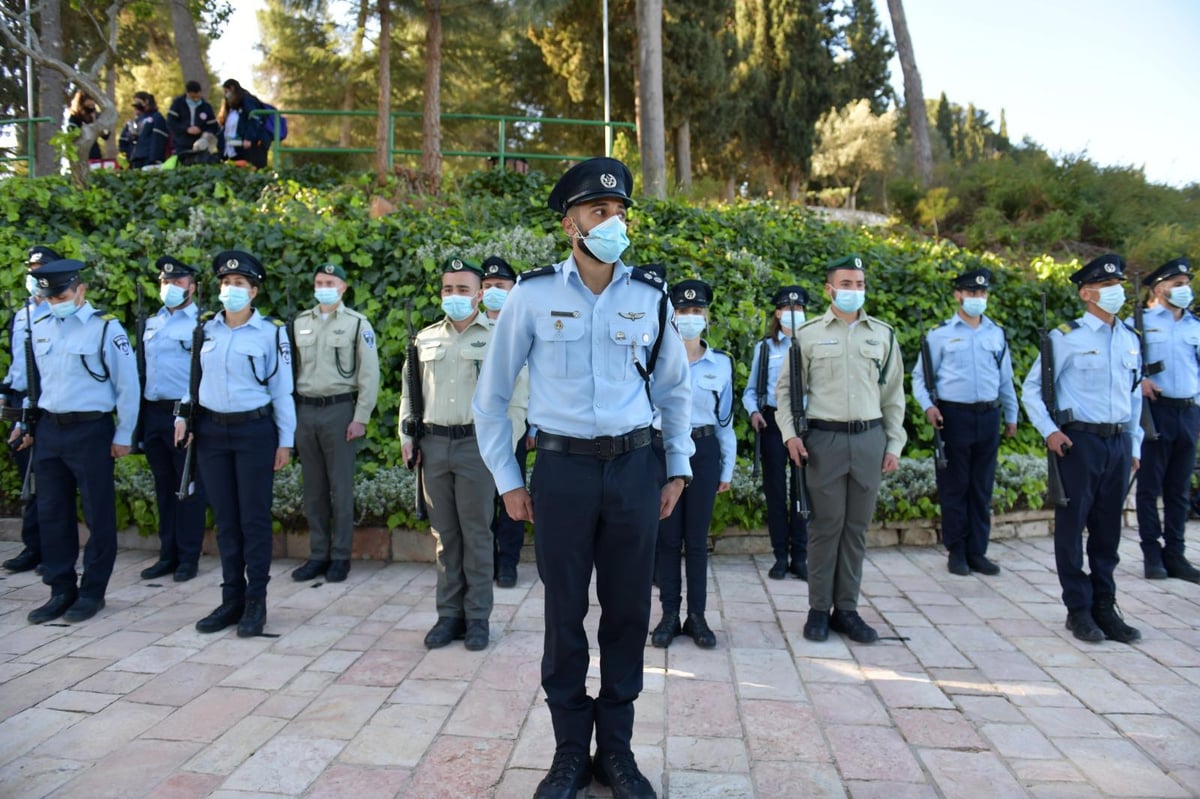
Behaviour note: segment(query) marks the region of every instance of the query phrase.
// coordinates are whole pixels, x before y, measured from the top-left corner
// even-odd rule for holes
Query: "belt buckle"
[[[857,434],[865,432],[869,429],[866,421],[860,420],[855,420],[847,423],[849,433]]]
[[[615,438],[612,436],[603,436],[592,439],[593,448],[595,457],[601,460],[612,460],[616,455]]]

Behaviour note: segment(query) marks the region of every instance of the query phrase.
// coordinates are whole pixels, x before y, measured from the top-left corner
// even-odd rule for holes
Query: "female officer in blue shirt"
[[[736,454],[736,439],[732,425],[733,395],[733,366],[728,354],[712,348],[700,337],[708,322],[707,310],[712,300],[712,288],[700,280],[683,280],[670,290],[676,323],[687,351],[691,389],[691,435],[695,445],[695,453],[690,460],[693,478],[682,494],[670,516],[660,521],[657,543],[657,578],[663,615],[652,635],[653,646],[666,648],[680,631],[692,637],[698,647],[714,648],[716,640],[704,617],[706,602],[707,542],[716,494],[730,489]],[[680,626],[681,590],[680,548],[686,549],[688,611],[685,622]]]
[[[255,257],[242,251],[224,251],[213,259],[213,270],[221,284],[219,297],[224,310],[205,323],[199,362],[202,371],[197,398],[185,398],[198,404],[195,415],[196,462],[214,512],[223,571],[222,605],[196,624],[198,632],[215,632],[237,623],[239,638],[261,635],[266,619],[265,599],[272,552],[271,514],[273,474],[288,463],[296,425],[289,340],[283,324],[263,317],[251,306],[267,273]],[[183,420],[176,421],[176,442],[185,441],[187,434]]]

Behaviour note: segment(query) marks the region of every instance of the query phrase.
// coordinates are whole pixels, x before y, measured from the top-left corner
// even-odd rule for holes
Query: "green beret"
[[[314,277],[322,274],[334,276],[344,281],[347,281],[347,276],[345,271],[342,266],[331,263],[327,263],[317,267],[315,271]]]
[[[839,270],[845,269],[862,271],[864,268],[862,257],[857,254],[850,254],[829,263],[826,268],[826,274]]]
[[[483,279],[483,271],[479,265],[471,261],[456,256],[452,256],[443,262],[441,270],[442,274],[449,273],[454,273],[464,271],[470,271],[480,278]]]

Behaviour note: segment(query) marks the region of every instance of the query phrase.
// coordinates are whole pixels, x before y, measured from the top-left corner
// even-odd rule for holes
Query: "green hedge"
[[[556,217],[544,207],[548,181],[542,174],[474,173],[439,198],[395,196],[395,188],[374,189],[368,177],[349,178],[310,168],[275,175],[214,166],[163,172],[98,173],[83,191],[58,178],[0,181],[0,258],[10,265],[22,264],[30,244],[47,244],[94,267],[88,297],[133,327],[135,280],[144,283],[151,313],[157,309],[154,262],[164,252],[206,266],[215,252],[231,247],[253,252],[267,265],[269,277],[257,305],[265,313],[284,315],[311,304],[311,273],[320,262],[341,262],[352,276],[352,304],[372,319],[378,331],[383,382],[378,409],[359,458],[367,519],[378,524],[411,525],[408,503],[395,504],[404,493],[396,428],[407,302],[412,300],[421,325],[439,317],[435,265],[450,252],[475,257],[500,252],[521,269],[559,260],[567,251]],[[704,208],[679,201],[639,200],[632,211],[630,263],[665,262],[672,281],[698,275],[716,286],[711,342],[734,355],[739,393],[746,384],[753,346],[764,331],[769,297],[779,283],[799,281],[822,300],[809,314],[823,313],[823,265],[834,256],[860,252],[868,263],[868,312],[894,324],[908,372],[918,350],[919,317],[929,326],[953,313],[948,280],[959,271],[985,265],[996,273],[989,315],[1007,328],[1018,381],[1035,358],[1041,291],[1048,291],[1053,325],[1079,313],[1078,302],[1065,277],[1075,265],[1045,259],[1018,265],[897,230],[860,229],[821,221],[798,207],[760,201]],[[713,527],[763,525],[763,511],[757,490],[742,476],[737,489],[719,497]],[[907,457],[919,460],[929,455],[930,433],[914,400],[909,399]],[[908,505],[880,504],[886,518],[910,518],[933,507],[914,486]],[[1035,430],[1024,424],[1017,438],[1002,443],[1005,454],[1039,454],[1042,444]],[[123,517],[151,530],[154,516],[122,483]],[[23,269],[11,268],[0,273],[0,289],[23,298]],[[372,196],[381,193],[398,206],[395,212],[374,220],[369,215]],[[4,497],[16,497],[16,472],[8,460],[0,470]],[[746,417],[740,411],[734,418],[744,459],[752,444]],[[204,298],[216,294],[212,280],[201,282]]]

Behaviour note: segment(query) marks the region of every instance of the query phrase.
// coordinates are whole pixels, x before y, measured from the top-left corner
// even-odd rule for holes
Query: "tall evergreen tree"
[[[836,65],[833,104],[840,107],[854,100],[867,99],[876,115],[882,114],[891,104],[894,99],[888,64],[895,53],[891,42],[877,15],[874,0],[850,0],[831,7],[834,23],[832,50]]]
[[[950,104],[944,91],[940,95],[936,108],[935,127],[942,138],[951,156],[955,156],[954,117]]]

